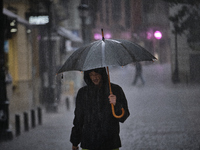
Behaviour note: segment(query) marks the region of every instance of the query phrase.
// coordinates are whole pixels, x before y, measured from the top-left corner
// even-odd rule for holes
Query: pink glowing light
[[[95,33],[94,35],[94,39],[97,40],[98,40],[102,39],[102,35],[98,33]]]
[[[159,31],[155,31],[154,33],[154,37],[157,39],[161,39],[162,37],[162,33]]]
[[[97,40],[101,40],[102,39],[102,35],[98,33],[95,33],[94,35],[94,39]],[[105,39],[110,39],[112,37],[110,33],[105,33],[104,36]]]
[[[152,37],[152,33],[148,32],[147,33],[147,39],[151,39]]]
[[[110,39],[111,38],[111,34],[110,33],[106,33],[104,37],[107,39]]]

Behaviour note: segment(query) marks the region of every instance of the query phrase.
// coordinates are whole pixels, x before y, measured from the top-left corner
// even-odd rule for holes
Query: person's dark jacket
[[[111,106],[108,99],[109,93],[108,79],[107,74],[105,68],[95,69],[94,71],[101,74],[103,80],[103,84],[100,88],[95,86],[91,80],[89,76],[89,71],[84,71],[84,79],[87,85],[81,88],[78,92],[76,99],[75,117],[73,122],[74,126],[72,129],[70,140],[75,147],[81,142],[81,147],[85,149],[96,150],[106,150],[113,149],[121,147],[121,143],[119,135],[120,129],[119,122],[124,122],[127,118],[129,116],[129,112],[126,98],[123,91],[121,87],[115,84],[111,84],[113,94],[117,97],[115,108],[116,115],[121,115],[121,107],[123,107],[125,111],[125,115],[121,118],[117,119],[112,115]]]

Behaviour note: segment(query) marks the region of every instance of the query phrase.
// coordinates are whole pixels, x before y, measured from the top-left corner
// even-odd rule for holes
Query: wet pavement
[[[133,86],[131,84],[131,77],[127,75],[132,73],[131,68],[132,67],[126,68],[128,71],[119,74],[125,74],[118,76],[123,76],[125,77],[124,81],[119,80],[117,76],[112,78],[116,81],[125,82],[127,84],[121,84],[126,94],[129,101],[129,106],[131,115],[125,123],[121,125],[121,137],[123,145],[122,150],[200,150],[200,120],[199,116],[200,112],[200,90],[199,86],[195,86],[183,84],[179,84],[175,85],[171,83],[169,71],[171,66],[167,65],[155,65],[154,67],[150,66],[146,66],[144,69],[144,77],[147,83],[143,86],[140,84]],[[129,79],[125,78],[128,77]]]
[[[111,81],[120,85],[123,89],[128,100],[129,109],[131,114],[125,123],[121,124],[121,130],[120,134],[122,142],[122,148],[119,150],[200,150],[200,116],[199,118],[200,110],[200,85],[193,85],[181,83],[175,85],[171,83],[170,65],[166,64],[162,65],[154,64],[154,65],[143,66],[143,74],[145,81],[145,85],[143,85],[139,82],[134,87],[132,83],[134,76],[135,68],[131,65],[121,68],[110,68]],[[22,132],[20,136],[16,137],[11,141],[4,142],[0,143],[0,150],[71,150],[71,144],[69,140],[72,125],[74,105],[71,105],[70,110],[67,110],[65,104],[65,97],[63,94],[63,99],[61,102],[57,113],[45,113],[43,109],[43,124],[39,125],[27,132]]]

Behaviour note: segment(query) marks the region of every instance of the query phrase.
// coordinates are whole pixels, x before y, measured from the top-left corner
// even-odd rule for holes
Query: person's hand
[[[80,148],[77,146],[72,146],[72,150],[78,150]]]
[[[111,104],[115,105],[116,103],[116,99],[117,99],[115,95],[111,94],[110,96],[109,94],[109,98],[108,96],[109,100],[110,104]]]

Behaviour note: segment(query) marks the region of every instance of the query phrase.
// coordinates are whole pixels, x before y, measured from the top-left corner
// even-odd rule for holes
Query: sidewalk
[[[131,85],[134,75],[134,66],[130,65],[122,68],[110,68],[111,81],[120,85],[123,89],[127,97],[129,108],[131,114],[125,123],[121,124],[121,132],[120,134],[122,142],[122,148],[119,150],[200,150],[200,120],[199,116],[200,112],[200,90],[199,86],[187,85],[181,83],[176,85],[172,84],[170,78],[170,65],[154,65],[144,66],[143,70],[144,72],[145,85],[144,86],[139,83],[135,86]],[[58,113],[47,114],[43,112],[43,124],[27,132],[23,132],[19,137],[16,137],[11,141],[0,143],[0,150],[71,150],[71,144],[69,140],[73,119],[73,114],[74,106],[67,112],[64,100],[63,99],[59,106]]]
[[[45,113],[44,109],[43,111],[43,121],[42,125],[37,125],[34,129],[30,129],[30,131],[26,132],[22,132],[21,136],[16,137],[11,141],[4,142],[0,143],[0,150],[71,150],[71,143],[69,142],[69,138],[71,130],[73,119],[73,107],[68,111],[64,102],[63,100],[59,105],[59,108],[57,113]]]

